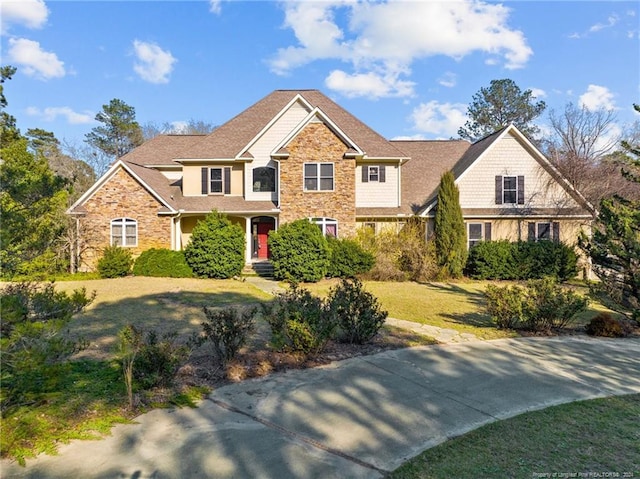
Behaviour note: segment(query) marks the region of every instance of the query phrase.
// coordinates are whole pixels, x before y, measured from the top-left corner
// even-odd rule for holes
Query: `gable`
[[[542,156],[512,130],[507,130],[493,141],[464,171],[459,174],[456,181],[460,191],[460,201],[462,209],[502,209],[506,205],[496,204],[496,177],[520,177],[524,179],[524,202],[516,207],[540,209],[582,209],[584,205],[560,183],[561,178],[553,174],[551,167]]]

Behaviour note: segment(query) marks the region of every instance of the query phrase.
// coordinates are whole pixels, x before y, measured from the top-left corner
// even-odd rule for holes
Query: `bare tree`
[[[554,135],[545,141],[543,147],[548,157],[574,187],[595,205],[601,198],[614,192],[619,179],[619,168],[609,160],[621,139],[616,123],[616,116],[613,110],[598,109],[592,110],[569,103],[560,115],[552,109],[549,116]]]
[[[217,128],[217,126],[201,120],[190,119],[187,123],[173,122],[165,122],[161,125],[154,122],[149,122],[141,126],[145,141],[153,138],[156,136],[164,134],[189,135],[208,134]]]

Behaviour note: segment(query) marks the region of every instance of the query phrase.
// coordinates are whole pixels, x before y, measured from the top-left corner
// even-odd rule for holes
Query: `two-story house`
[[[349,237],[360,227],[396,227],[411,216],[433,217],[440,174],[452,169],[461,192],[461,204],[467,225],[470,245],[478,241],[493,239],[556,239],[573,243],[580,228],[588,227],[593,213],[589,205],[513,125],[472,145],[465,141],[388,141],[317,90],[276,90],[208,135],[163,135],[153,138],[118,160],[67,212],[75,217],[82,248],[82,268],[91,269],[105,246],[114,245],[131,248],[135,256],[148,248],[184,249],[197,222],[215,208],[245,228],[246,236],[246,263],[268,257],[268,233],[280,224],[309,217],[327,235]]]

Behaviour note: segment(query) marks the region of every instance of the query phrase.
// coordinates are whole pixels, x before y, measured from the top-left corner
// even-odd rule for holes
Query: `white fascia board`
[[[123,168],[132,176],[157,200],[164,206],[174,213],[178,212],[169,204],[152,188],[141,178],[123,162]]]
[[[253,159],[243,158],[181,158],[173,160],[174,161],[181,164],[207,163],[221,163],[240,162],[244,161],[245,162],[251,162]]]
[[[239,155],[248,150],[275,124],[296,102],[300,102],[309,110],[314,110],[311,104],[298,93],[293,99],[289,101],[285,107],[268,122],[265,126],[245,147],[240,150]]]
[[[312,109],[312,111],[272,150],[271,155],[273,156],[277,156],[280,149],[285,148],[288,143],[299,134],[302,129],[312,122],[314,118],[318,117],[338,136],[350,147],[356,151],[355,155],[364,156],[366,153],[359,148],[358,145],[349,138],[320,108],[317,107]]]

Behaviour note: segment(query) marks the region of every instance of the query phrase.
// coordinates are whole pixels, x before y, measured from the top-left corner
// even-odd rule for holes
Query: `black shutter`
[[[492,225],[490,222],[488,222],[484,224],[484,241],[491,241]]]
[[[524,176],[518,176],[517,179],[517,204],[524,204],[525,202],[524,185],[525,179],[524,181]]]
[[[379,182],[385,182],[386,180],[386,176],[385,167],[386,166],[383,165],[379,166]]]
[[[208,168],[206,167],[202,167],[201,170],[201,191],[203,195],[209,194],[208,193]]]
[[[224,194],[227,195],[231,193],[231,168],[229,167],[225,167],[224,170]]]
[[[560,223],[558,222],[553,222],[552,225],[552,240],[555,242],[560,242]]]
[[[364,165],[362,167],[362,181],[363,183],[368,182],[369,178],[368,177],[368,166]]]
[[[495,176],[495,204],[502,204],[503,202],[503,185],[502,176]]]
[[[528,222],[528,241],[535,241],[536,239],[536,223],[532,222]]]

